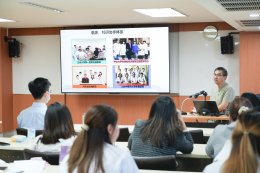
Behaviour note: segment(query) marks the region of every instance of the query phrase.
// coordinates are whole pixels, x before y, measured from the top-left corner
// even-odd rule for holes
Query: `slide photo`
[[[113,69],[114,77],[114,87],[129,88],[145,88],[149,87],[150,80],[149,75],[149,65],[115,65]]]
[[[148,37],[146,38],[113,38],[113,57],[115,62],[119,61],[120,62],[149,62],[150,56],[150,38]]]
[[[87,65],[85,66],[74,66],[72,67],[73,79],[73,88],[107,88],[107,80],[106,73],[107,69],[106,66],[102,65]]]
[[[106,62],[106,39],[104,38],[93,38],[91,39],[72,39],[71,42],[72,64],[94,64],[92,63],[99,64],[105,64]]]

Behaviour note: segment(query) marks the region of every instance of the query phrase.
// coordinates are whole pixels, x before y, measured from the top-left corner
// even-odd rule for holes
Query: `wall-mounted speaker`
[[[220,38],[221,44],[221,54],[232,54],[234,53],[234,49],[233,36],[229,35],[228,36],[224,36]]]
[[[17,58],[20,57],[20,42],[15,39],[11,39],[13,40],[9,40],[8,43],[8,49],[9,57]]]

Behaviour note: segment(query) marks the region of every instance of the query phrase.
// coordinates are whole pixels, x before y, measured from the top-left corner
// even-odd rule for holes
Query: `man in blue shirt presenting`
[[[39,130],[43,130],[44,128],[44,119],[47,108],[47,103],[49,102],[50,98],[50,88],[51,84],[48,79],[43,78],[39,77],[30,82],[29,81],[28,87],[34,99],[33,105],[29,107],[20,112],[20,113],[17,118],[18,126],[21,128],[25,128]]]

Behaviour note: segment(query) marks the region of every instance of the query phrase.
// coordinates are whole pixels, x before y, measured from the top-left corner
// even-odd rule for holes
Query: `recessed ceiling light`
[[[15,22],[17,21],[6,19],[0,18],[0,22]]]
[[[187,16],[171,8],[156,8],[154,9],[134,9],[134,11],[153,17],[185,17]]]
[[[253,18],[254,17],[259,17],[259,14],[258,13],[255,13],[248,15]]]
[[[260,26],[258,26],[259,31],[260,30]]]
[[[34,7],[42,8],[48,10],[49,10],[60,13],[65,12],[62,10],[51,7],[45,6],[43,5],[30,2],[19,2],[22,4]]]

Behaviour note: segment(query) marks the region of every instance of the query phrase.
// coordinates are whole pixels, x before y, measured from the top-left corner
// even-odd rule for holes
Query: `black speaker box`
[[[229,35],[228,36],[224,36],[220,38],[221,44],[221,54],[232,54],[234,53],[234,49],[233,36]]]
[[[20,42],[15,39],[11,39],[13,40],[8,41],[8,49],[9,57],[12,57],[16,58],[20,57]]]

